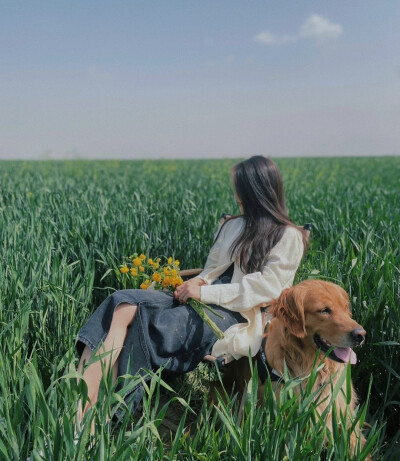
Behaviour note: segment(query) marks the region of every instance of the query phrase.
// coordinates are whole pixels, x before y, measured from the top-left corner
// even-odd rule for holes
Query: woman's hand
[[[201,278],[199,277],[195,277],[183,283],[188,284],[195,286],[200,286],[208,284]]]
[[[201,286],[207,284],[201,279],[197,277],[188,281],[179,286],[174,293],[175,298],[179,300],[181,304],[185,304],[188,298],[192,298],[200,300],[201,294]]]

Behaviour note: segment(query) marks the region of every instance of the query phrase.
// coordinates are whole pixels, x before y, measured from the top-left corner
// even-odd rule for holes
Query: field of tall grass
[[[244,420],[239,419],[234,398],[213,413],[206,402],[207,374],[203,367],[175,383],[165,383],[158,373],[151,374],[141,413],[133,416],[127,412],[121,424],[106,421],[125,391],[116,391],[110,376],[104,378],[98,404],[87,415],[85,428],[75,436],[73,423],[76,414],[78,395],[84,392],[83,382],[77,385],[75,338],[81,326],[104,298],[120,287],[110,268],[117,267],[124,257],[136,251],[159,256],[175,256],[185,268],[200,267],[204,264],[221,212],[238,213],[229,182],[229,168],[236,162],[232,160],[176,161],[90,161],[0,162],[0,336],[0,459],[31,459],[87,460],[153,459],[178,460],[332,460],[365,459],[366,451],[359,448],[353,458],[348,451],[348,433],[335,421],[333,435],[327,434],[324,424],[316,418],[309,390],[300,401],[292,391],[298,380],[289,378],[277,401],[268,382],[264,407],[257,409],[255,399],[256,379],[249,388]],[[376,158],[331,158],[275,159],[283,173],[290,216],[298,224],[313,222],[312,244],[297,274],[296,282],[313,277],[336,282],[349,292],[354,317],[367,331],[367,344],[357,351],[359,361],[342,379],[350,379],[350,372],[361,403],[356,418],[369,424],[365,434],[375,459],[386,460],[400,459],[400,251],[400,157]],[[167,439],[160,432],[168,405],[180,409],[180,423]],[[95,436],[89,434],[91,420],[95,425]],[[165,405],[159,396],[167,394],[170,399]],[[130,387],[142,378],[130,377]]]

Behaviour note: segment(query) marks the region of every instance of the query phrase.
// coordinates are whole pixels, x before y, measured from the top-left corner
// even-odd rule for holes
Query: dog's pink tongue
[[[338,348],[337,346],[334,350],[335,355],[344,362],[347,363],[349,362],[353,365],[357,363],[357,357],[353,350],[350,348]]]

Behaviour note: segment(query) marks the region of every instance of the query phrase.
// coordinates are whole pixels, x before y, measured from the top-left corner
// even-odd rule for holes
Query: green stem
[[[222,339],[224,338],[224,334],[223,333],[204,311],[204,307],[208,308],[210,310],[215,314],[223,318],[220,314],[218,314],[214,311],[208,306],[201,302],[195,299],[191,298],[189,298],[187,302],[191,306],[207,325],[211,328],[214,333],[218,338],[218,339]]]
[[[225,317],[217,312],[212,308],[206,304],[205,304],[200,301],[198,301],[199,303],[203,308],[203,309],[207,309],[211,312],[216,316],[222,319],[225,319]]]

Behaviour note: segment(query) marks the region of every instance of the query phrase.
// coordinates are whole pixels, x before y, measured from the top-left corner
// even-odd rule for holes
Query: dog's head
[[[333,348],[328,357],[342,363],[356,363],[356,356],[352,348],[360,345],[364,342],[366,333],[362,326],[351,318],[350,304],[348,295],[342,288],[335,284],[318,280],[307,280],[283,291],[280,297],[273,302],[270,312],[282,322],[289,334],[301,339],[305,346],[313,346],[325,352]]]

